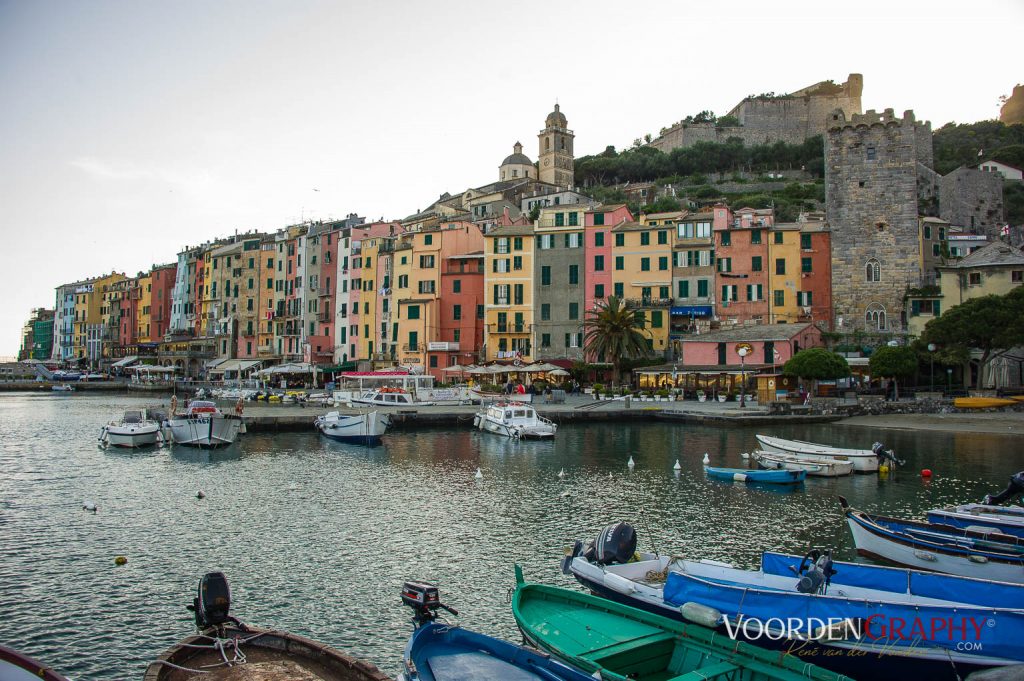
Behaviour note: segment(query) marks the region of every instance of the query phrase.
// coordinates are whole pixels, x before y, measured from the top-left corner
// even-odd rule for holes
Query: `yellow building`
[[[384,296],[385,283],[390,283],[390,275],[392,267],[391,258],[393,245],[391,237],[378,236],[362,239],[360,257],[362,258],[360,282],[359,307],[359,322],[361,326],[357,344],[358,356],[374,359],[374,355],[380,356],[386,353],[385,349],[393,331],[387,326],[390,322],[390,313],[386,322],[381,306]]]
[[[236,272],[243,246],[241,242],[220,246],[207,253],[203,304],[207,322],[206,335],[215,337],[217,354],[220,359],[232,358],[236,356],[235,340],[236,334],[235,326],[240,272]]]
[[[152,278],[151,273],[141,273],[137,280],[138,292],[139,297],[136,327],[136,336],[137,342],[142,343],[151,342],[152,320]]]
[[[261,325],[266,323],[264,310],[266,294],[265,282],[261,281],[260,273],[265,272],[265,263],[261,262],[263,255],[261,249],[262,235],[255,234],[241,240],[240,250],[235,253],[231,265],[230,273],[233,295],[229,313],[232,318],[232,325],[229,330],[233,331],[232,338],[236,339],[235,357],[249,359],[257,359],[258,338]]]
[[[672,270],[673,228],[663,225],[647,225],[637,222],[625,222],[611,229],[613,242],[612,255],[613,262],[612,275],[613,295],[623,300],[627,307],[634,310],[637,318],[643,322],[643,331],[652,354],[663,354],[668,347],[672,298]]]
[[[257,358],[264,360],[273,357],[276,353],[274,338],[274,319],[277,307],[277,299],[284,300],[277,277],[278,258],[275,237],[266,235],[260,242],[260,249],[257,256],[258,264],[257,280],[260,293],[259,297],[257,321]]]
[[[809,256],[805,264],[802,259],[800,229],[799,224],[775,224],[768,231],[768,283],[769,323],[798,323],[802,309],[798,302],[798,292],[802,291],[801,282],[803,275],[811,273]]]
[[[112,274],[82,282],[75,290],[75,312],[73,358],[88,361],[90,367],[97,368],[103,356],[103,344],[109,333],[103,324],[104,296],[112,291],[115,284],[125,279],[124,274],[112,273]]]
[[[485,256],[484,297],[485,305],[484,334],[487,360],[514,359],[530,363],[534,358],[533,328],[534,322],[534,307],[533,303],[535,238],[533,226],[506,226],[495,228],[485,236]]]

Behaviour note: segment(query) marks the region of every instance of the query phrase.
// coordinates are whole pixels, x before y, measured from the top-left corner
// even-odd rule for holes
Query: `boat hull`
[[[798,456],[811,462],[840,460],[852,463],[854,472],[869,473],[878,471],[878,457],[870,450],[840,448],[814,443],[777,438],[759,434],[755,437],[764,451]]]
[[[935,509],[928,512],[927,518],[929,522],[943,524],[966,529],[981,528],[998,531],[1008,535],[1024,538],[1024,508],[1017,507],[988,506],[981,504],[969,504],[951,508]]]
[[[295,634],[247,626],[243,630],[230,624],[224,632],[224,638],[242,642],[241,649],[246,659],[246,664],[255,674],[257,665],[289,663],[296,664],[314,677],[328,681],[389,681],[389,677],[376,668],[373,664],[354,658],[328,646]],[[184,681],[196,678],[195,673],[174,668],[170,665],[193,669],[222,664],[221,655],[210,647],[213,630],[208,630],[202,634],[188,637],[158,657],[146,670],[143,681]],[[280,676],[267,676],[262,678],[285,678]],[[231,656],[234,651],[227,649],[227,656]]]
[[[832,672],[796,657],[780,656],[750,645],[723,637],[702,626],[648,613],[641,609],[571,590],[522,582],[517,572],[518,586],[512,597],[513,616],[524,636],[531,644],[584,670],[610,679],[647,678],[709,679],[730,678],[758,681],[773,679],[844,679]]]
[[[468,679],[508,679],[516,681],[592,681],[592,677],[549,657],[541,652],[450,625],[431,622],[415,630],[406,647],[403,672],[399,674],[399,681],[452,681]]]
[[[1000,542],[987,542],[983,545],[975,545],[973,538],[963,539],[958,546],[956,536],[947,533],[949,538],[944,544],[939,537],[933,540],[923,539],[921,535],[899,531],[879,523],[890,519],[872,516],[847,508],[845,514],[859,554],[888,561],[913,568],[967,577],[1020,584],[1024,584],[1024,553],[1012,554],[1013,544],[999,551],[992,549]],[[943,527],[905,521],[898,521],[910,527],[923,527],[922,532],[928,532],[929,527]]]
[[[105,441],[111,446],[129,448],[137,448],[156,444],[160,437],[160,425],[155,423],[150,423],[134,426],[108,426],[105,430]]]
[[[685,603],[699,604],[729,619],[729,627],[720,622],[716,629],[729,637],[730,631],[749,642],[777,649],[845,674],[862,679],[916,678],[914,670],[929,670],[928,677],[955,679],[951,660],[959,671],[1017,664],[1024,659],[1024,649],[1019,642],[1019,633],[1024,624],[1024,613],[1003,605],[1021,600],[1021,586],[878,566],[836,562],[834,580],[826,595],[799,593],[793,569],[802,563],[801,557],[767,552],[762,555],[762,571],[744,571],[716,561],[678,561],[645,553],[636,564],[601,566],[576,556],[566,568],[583,586],[606,598],[680,621],[687,621],[678,607]],[[754,619],[764,623],[794,621],[799,628],[804,622],[871,621],[874,625],[862,625],[860,641],[855,637],[805,641],[783,635],[765,636],[758,627],[743,627],[737,617],[740,612],[746,620]],[[958,647],[952,633],[923,640],[889,636],[877,624],[881,616],[883,622],[895,616],[906,621],[946,622],[953,618],[965,625],[964,639],[978,644]],[[664,586],[646,579],[646,574],[671,564],[672,568]],[[966,600],[955,602],[946,600],[954,596]],[[990,618],[995,626],[985,626]]]
[[[738,469],[724,468],[705,466],[705,471],[709,477],[729,481],[788,485],[802,483],[808,473],[804,470],[772,470]]]
[[[755,452],[750,455],[758,464],[767,469],[774,470],[782,469],[787,470],[804,470],[808,476],[821,477],[839,477],[851,474],[853,470],[853,462],[836,460],[828,461],[823,459],[813,462],[804,460],[799,457],[782,454],[776,454],[765,452]]]
[[[204,448],[215,448],[228,446],[234,443],[238,437],[242,421],[238,416],[225,414],[219,415],[180,417],[169,418],[167,422],[174,444]]]
[[[315,426],[322,435],[330,439],[342,442],[374,446],[381,444],[381,438],[386,432],[388,425],[388,418],[376,411],[347,417],[340,416],[336,411],[316,419]]]

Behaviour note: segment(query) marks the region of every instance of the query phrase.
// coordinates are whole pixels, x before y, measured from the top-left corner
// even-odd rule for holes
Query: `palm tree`
[[[613,384],[619,381],[620,367],[623,359],[647,355],[648,350],[647,339],[641,331],[644,327],[643,318],[638,316],[624,305],[618,297],[612,296],[605,302],[598,302],[593,309],[588,311],[584,326],[585,332],[583,341],[585,350],[588,356],[597,357],[603,356],[613,364]]]

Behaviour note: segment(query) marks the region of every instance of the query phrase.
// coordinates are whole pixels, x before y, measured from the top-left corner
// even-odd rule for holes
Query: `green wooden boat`
[[[634,680],[645,681],[747,681],[815,679],[822,681],[840,681],[848,678],[778,651],[772,651],[734,640],[699,625],[683,623],[581,592],[545,585],[525,583],[520,565],[515,567],[517,586],[512,599],[513,614],[522,633],[532,645],[590,673],[596,672],[606,681]]]

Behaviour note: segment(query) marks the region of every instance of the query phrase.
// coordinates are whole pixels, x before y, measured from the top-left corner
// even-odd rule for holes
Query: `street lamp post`
[[[736,351],[741,360],[741,385],[740,408],[745,408],[745,358],[753,349],[751,345],[747,343],[739,343],[736,347]]]
[[[930,343],[926,346],[930,354],[930,368],[931,392],[934,392],[934,353],[937,347],[934,343]]]

